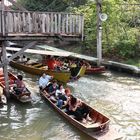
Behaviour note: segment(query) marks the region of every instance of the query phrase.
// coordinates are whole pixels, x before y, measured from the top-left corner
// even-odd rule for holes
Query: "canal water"
[[[86,76],[81,78],[76,82],[68,83],[68,85],[72,90],[74,95],[80,98],[102,113],[109,117],[111,120],[111,125],[116,128],[119,132],[124,134],[123,140],[140,140],[140,79],[136,78],[126,75],[117,73],[113,73],[109,71],[102,75]],[[71,125],[56,112],[43,100],[41,98],[39,94],[37,83],[38,77],[19,71],[13,70],[14,73],[20,73],[24,75],[24,80],[27,85],[31,91],[33,100],[31,104],[25,105],[17,103],[13,101],[9,102],[7,108],[6,107],[2,110],[0,110],[0,140],[90,140],[92,139],[79,131]]]

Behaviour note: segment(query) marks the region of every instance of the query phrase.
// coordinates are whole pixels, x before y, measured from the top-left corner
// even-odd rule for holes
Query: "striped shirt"
[[[48,84],[52,77],[48,75],[47,75],[44,77],[41,76],[39,80],[39,86],[43,88],[44,89]]]

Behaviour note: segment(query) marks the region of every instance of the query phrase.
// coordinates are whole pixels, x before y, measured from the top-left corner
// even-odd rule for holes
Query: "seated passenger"
[[[58,88],[55,93],[56,98],[59,99],[61,97],[59,96],[65,95],[65,90],[62,84],[59,84]]]
[[[47,61],[46,63],[47,65],[50,70],[55,70],[55,69],[57,66],[55,58],[52,56],[50,56],[50,57]]]
[[[49,86],[48,91],[49,95],[55,95],[57,88],[58,90],[58,85],[56,80],[55,80],[51,83],[53,84]]]
[[[15,85],[14,88],[13,88],[16,94],[19,95],[26,91],[26,89],[25,85],[23,81],[23,76],[22,75],[18,75],[17,78],[19,78],[15,81]]]
[[[34,60],[29,59],[31,58],[27,58],[27,60],[25,64],[30,65],[35,64],[33,63],[38,63]]]
[[[74,115],[76,120],[80,121],[84,123],[86,123],[86,118],[89,113],[89,110],[87,106],[84,106],[82,102],[80,102],[82,101],[78,99],[72,96],[71,96],[70,100],[69,100],[67,105],[67,109],[66,113],[69,115]]]
[[[47,75],[44,73],[43,73],[39,80],[39,87],[41,91],[42,89],[42,91],[48,86],[49,82],[53,77],[49,75]]]
[[[56,90],[58,89],[57,81],[55,80],[51,83],[53,84],[49,84],[51,85],[47,88],[46,96],[51,98],[49,99],[52,100],[52,101],[55,102],[57,101],[55,97]]]
[[[21,57],[22,61],[23,62],[27,62],[27,59],[25,55],[23,55],[22,59]]]
[[[64,101],[68,100],[67,99],[65,92],[65,90],[62,84],[61,83],[58,87],[58,89],[57,89],[55,94],[57,101],[57,106],[60,108],[62,108],[63,104],[64,106]]]
[[[58,102],[57,100],[57,105],[59,108],[66,107],[68,103],[68,101],[69,101],[71,96],[71,92],[69,88],[66,88],[65,90],[65,94],[60,96],[59,97]]]

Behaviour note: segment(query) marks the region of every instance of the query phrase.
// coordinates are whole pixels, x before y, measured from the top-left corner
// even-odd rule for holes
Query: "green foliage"
[[[84,4],[88,1],[86,0],[75,0],[77,1],[69,0],[17,0],[17,2],[23,5],[27,10],[36,11],[45,11],[54,12],[58,12],[65,11],[71,7],[79,7],[79,6]]]
[[[126,58],[133,57],[139,57],[140,51],[140,38],[139,32],[140,28],[140,9],[139,5],[132,5],[135,4],[140,3],[140,1],[138,0],[102,0],[102,12],[107,14],[109,16],[108,17],[107,21],[102,23],[103,29],[102,43],[103,45],[103,53],[107,56],[115,56],[124,58],[125,56]],[[29,10],[36,11],[68,11],[73,12],[79,14],[83,14],[85,19],[84,23],[85,23],[84,29],[85,39],[84,46],[88,49],[93,51],[96,52],[96,39],[97,29],[96,25],[97,25],[96,5],[95,0],[75,0],[77,1],[69,0],[19,0],[17,1],[23,5],[23,6]]]

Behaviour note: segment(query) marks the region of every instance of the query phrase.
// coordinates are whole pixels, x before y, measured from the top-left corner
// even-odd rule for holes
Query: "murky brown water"
[[[99,111],[103,113],[108,116],[111,120],[111,124],[120,132],[125,134],[124,140],[140,140],[140,79],[128,76],[121,74],[117,74],[108,72],[101,76],[86,76],[73,83],[68,84],[74,92],[74,94],[88,103]],[[31,90],[32,94],[33,101],[31,105],[24,105],[13,102],[10,102],[7,107],[7,111],[0,111],[0,140],[61,140],[90,140],[90,138],[83,134],[71,125],[66,121],[47,104],[41,99],[38,92],[37,81],[38,77],[23,73],[25,77],[24,79],[30,90]],[[14,71],[15,73],[20,71]]]

